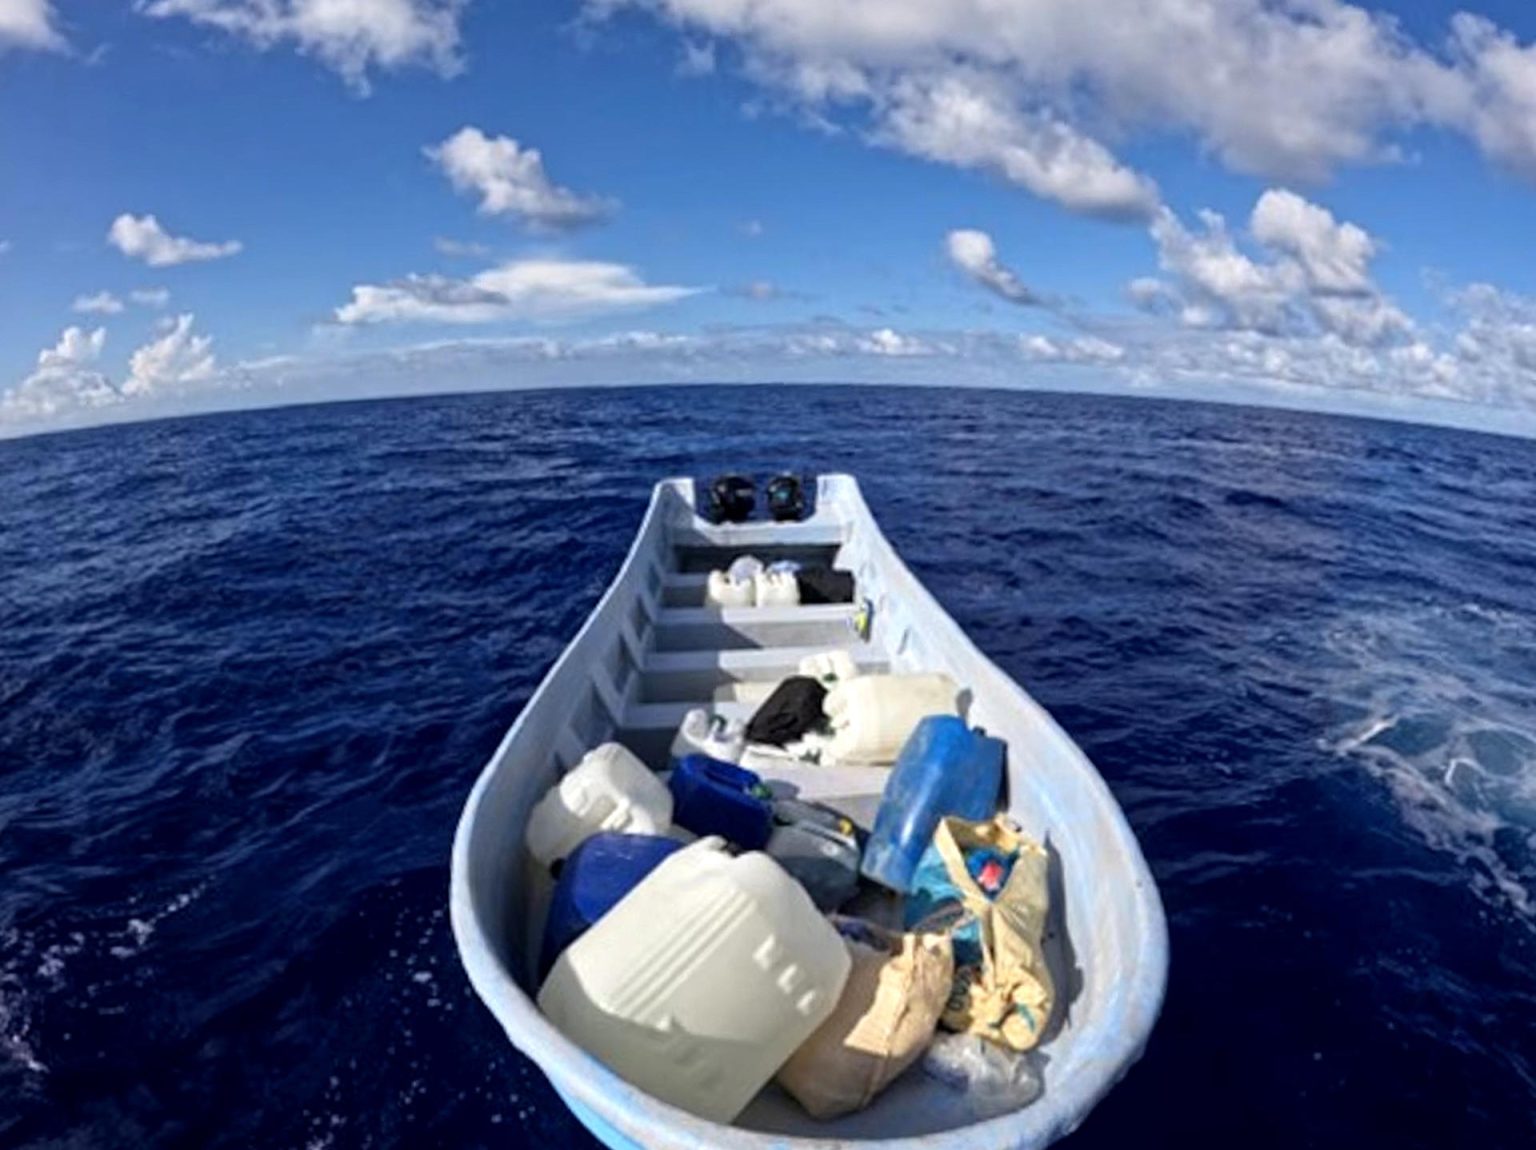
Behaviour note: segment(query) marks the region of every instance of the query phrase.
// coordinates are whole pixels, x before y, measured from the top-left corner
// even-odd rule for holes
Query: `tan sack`
[[[862,1109],[922,1055],[932,1038],[953,980],[952,950],[947,935],[895,934],[862,920],[834,918],[853,959],[851,971],[835,1010],[778,1071],[777,1080],[815,1118],[827,1119]]]
[[[949,929],[955,949],[955,981],[941,1023],[949,1030],[972,1033],[1017,1051],[1035,1048],[1049,1023],[1056,993],[1041,946],[1049,907],[1046,851],[1002,818],[976,823],[952,817],[943,819],[914,879],[914,889],[907,902],[908,926],[920,930]],[[966,868],[966,855],[989,848],[1017,858],[1003,886],[990,900]],[[941,860],[942,875],[935,875],[934,856]]]

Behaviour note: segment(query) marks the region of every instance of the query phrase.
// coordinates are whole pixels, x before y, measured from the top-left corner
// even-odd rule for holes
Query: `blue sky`
[[[0,0],[0,431],[8,433],[225,406],[476,387],[651,380],[841,379],[1128,390],[1365,411],[1520,430],[1536,425],[1536,11],[1512,1],[1364,7],[1328,0],[620,0],[509,5],[480,0]]]

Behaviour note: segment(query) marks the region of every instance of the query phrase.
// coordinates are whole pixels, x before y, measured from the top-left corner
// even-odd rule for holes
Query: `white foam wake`
[[[1341,716],[1325,740],[1329,749],[1365,766],[1387,786],[1405,822],[1432,848],[1447,852],[1465,865],[1474,888],[1483,896],[1536,919],[1536,663],[1536,620],[1468,603],[1455,609],[1415,608],[1339,621],[1327,634],[1327,647],[1337,661],[1331,691]]]

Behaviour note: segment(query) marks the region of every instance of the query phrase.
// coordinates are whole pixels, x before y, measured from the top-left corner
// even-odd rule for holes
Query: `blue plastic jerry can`
[[[979,730],[972,730],[957,716],[936,715],[922,719],[904,746],[889,777],[860,869],[865,876],[901,894],[909,893],[914,872],[941,819],[949,815],[979,822],[994,816],[1002,783],[1006,743]]]
[[[771,798],[758,775],[739,766],[699,754],[691,754],[680,759],[668,782],[674,800],[673,823],[701,836],[717,835],[743,849],[760,851],[766,844],[772,831],[773,819]]]
[[[587,838],[562,864],[547,918],[541,947],[539,977],[541,982],[564,950],[629,893],[665,859],[684,844],[672,838],[645,835],[602,832]]]

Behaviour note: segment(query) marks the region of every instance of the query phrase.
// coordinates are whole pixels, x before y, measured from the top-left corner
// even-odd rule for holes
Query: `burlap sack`
[[[934,912],[909,925],[923,931],[948,930],[956,935],[957,956],[954,983],[941,1021],[945,1029],[976,1034],[1020,1052],[1034,1048],[1048,1025],[1054,1002],[1054,986],[1041,949],[1049,905],[1046,852],[1001,819],[979,824],[946,817],[935,833],[932,849],[942,861],[951,900],[936,899]],[[966,869],[965,852],[987,847],[1018,856],[1004,885],[993,900],[987,897]],[[960,935],[969,935],[977,945],[961,946]],[[978,962],[964,957],[979,950]]]
[[[777,1081],[815,1118],[827,1119],[862,1109],[923,1054],[933,1035],[954,977],[950,940],[944,935],[893,934],[863,921],[836,919],[854,962],[836,1009],[777,1073]]]

